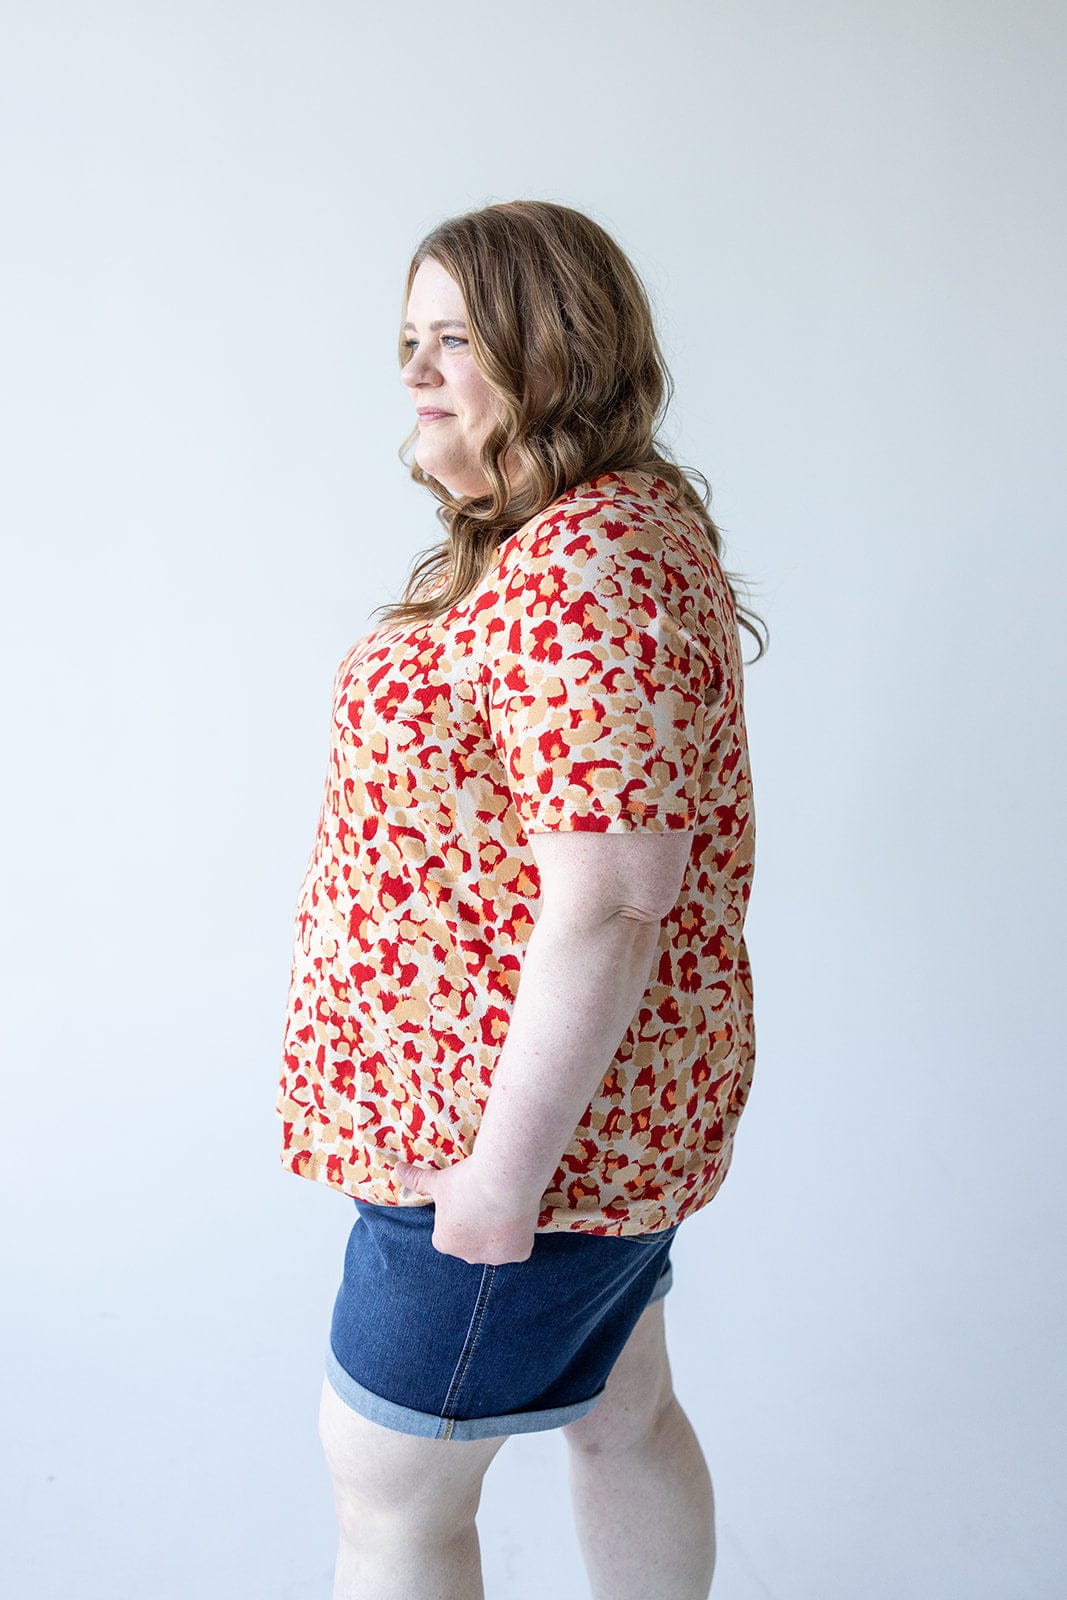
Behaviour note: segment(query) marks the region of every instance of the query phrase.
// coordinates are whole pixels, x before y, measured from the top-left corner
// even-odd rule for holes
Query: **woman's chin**
[[[450,470],[446,463],[435,463],[431,460],[424,460],[416,456],[417,463],[424,473],[433,478],[443,486],[454,499],[486,497],[490,492],[489,484],[479,476]]]
[[[415,452],[415,461],[424,473],[443,485],[450,493],[455,494],[456,490],[452,487],[456,476],[454,471],[450,471],[448,461],[442,459],[431,449],[426,450],[420,449]]]

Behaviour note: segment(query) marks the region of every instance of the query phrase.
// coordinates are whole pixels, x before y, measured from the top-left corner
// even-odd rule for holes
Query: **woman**
[[[357,1207],[332,1320],[320,1420],[341,1531],[334,1600],[470,1600],[483,1594],[475,1518],[484,1470],[510,1433],[560,1427],[567,1437],[578,1531],[594,1594],[604,1600],[698,1600],[708,1594],[714,1561],[713,1492],[700,1447],[672,1391],[662,1320],[671,1240],[683,1219],[710,1201],[723,1179],[753,1071],[751,981],[742,930],[754,859],[738,618],[762,641],[718,562],[719,536],[702,497],[653,438],[669,386],[645,294],[624,254],[595,222],[565,206],[518,201],[448,220],[421,242],[408,274],[400,373],[418,416],[412,477],[435,496],[446,539],[416,564],[404,596],[340,663],[334,686],[330,765],[315,847],[300,894],[280,1096],[285,1166],[346,1193]]]

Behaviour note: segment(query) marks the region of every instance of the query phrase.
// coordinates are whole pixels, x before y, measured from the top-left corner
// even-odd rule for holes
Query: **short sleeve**
[[[697,823],[706,755],[704,734],[710,708],[717,703],[722,676],[713,638],[707,636],[702,620],[711,610],[706,594],[706,574],[684,543],[665,536],[662,525],[631,511],[624,521],[605,516],[572,517],[535,540],[503,577],[486,660],[489,720],[514,803],[526,831],[692,830]]]

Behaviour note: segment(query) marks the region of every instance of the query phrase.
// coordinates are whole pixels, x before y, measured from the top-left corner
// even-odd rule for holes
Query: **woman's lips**
[[[436,409],[424,409],[417,412],[419,422],[426,422],[438,420],[453,415],[450,413]]]

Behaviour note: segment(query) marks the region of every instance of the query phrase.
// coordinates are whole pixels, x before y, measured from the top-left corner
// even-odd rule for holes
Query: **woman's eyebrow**
[[[465,321],[454,319],[450,320],[446,319],[434,321],[429,324],[429,331],[433,332],[450,327],[463,328],[467,327]],[[404,324],[404,331],[410,330],[415,331],[415,324],[409,321]]]

